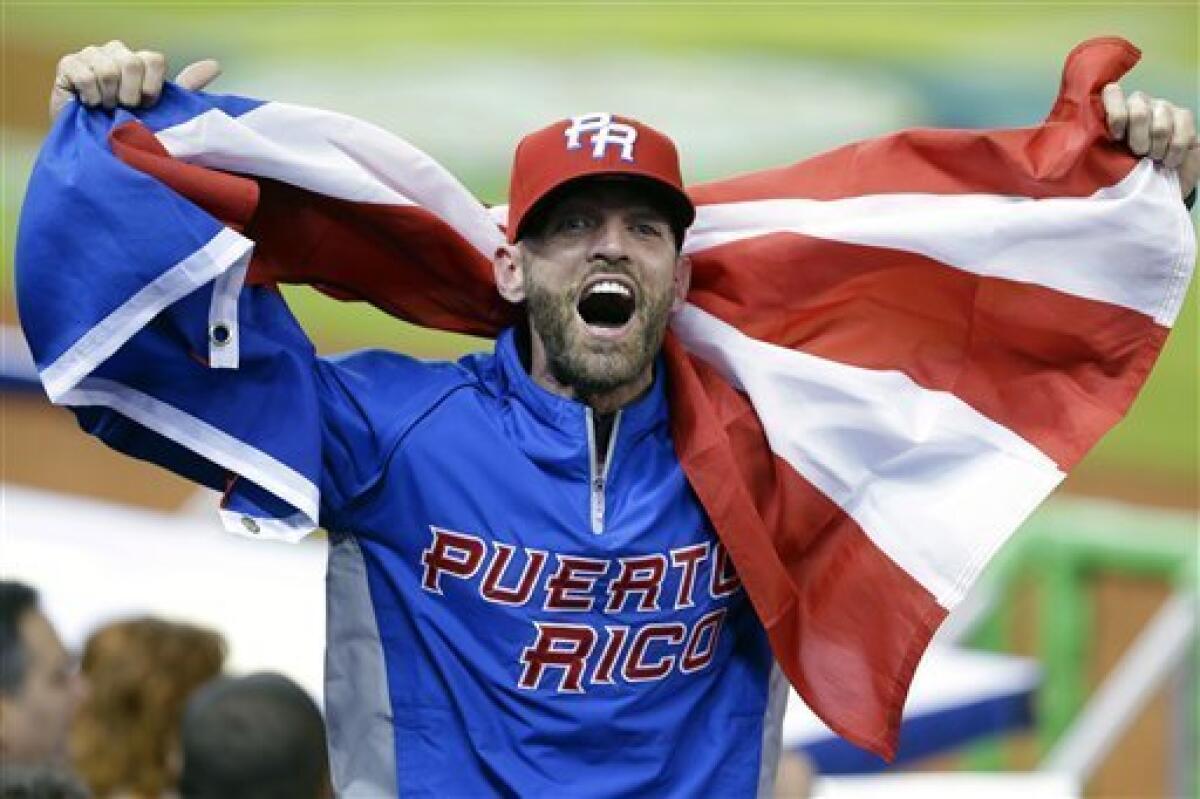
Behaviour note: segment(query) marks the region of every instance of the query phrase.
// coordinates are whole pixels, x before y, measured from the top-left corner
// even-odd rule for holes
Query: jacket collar
[[[570,433],[579,433],[586,418],[586,404],[554,394],[536,383],[526,370],[519,356],[515,328],[507,328],[497,338],[495,350],[499,376],[506,394],[519,402],[544,423]],[[636,400],[621,409],[621,422],[622,436],[667,424],[667,413],[665,365],[660,354],[655,361],[653,382],[648,390]]]

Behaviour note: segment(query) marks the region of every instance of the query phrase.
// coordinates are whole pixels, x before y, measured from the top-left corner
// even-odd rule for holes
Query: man
[[[82,679],[71,656],[64,648],[52,625],[39,608],[37,594],[32,588],[16,581],[0,581],[0,769],[15,766],[60,765],[66,761],[68,731],[84,690]]]
[[[188,701],[181,728],[182,770],[179,793],[187,799],[324,799],[330,795],[324,724],[318,708],[304,690],[283,675],[260,673],[238,678],[219,678],[198,689]]]
[[[675,147],[664,135],[634,120],[597,113],[564,120],[526,137],[516,150],[506,242],[494,255],[495,282],[504,299],[524,305],[523,323],[499,336],[495,356],[471,356],[456,364],[423,364],[386,352],[316,362],[314,388],[322,412],[321,520],[332,535],[327,700],[335,784],[347,795],[421,794],[748,795],[771,785],[785,685],[774,670],[765,634],[675,457],[667,422],[662,370],[655,361],[670,313],[687,294],[690,264],[679,248],[695,210],[683,191]],[[134,104],[157,97],[163,72],[161,57],[137,56],[115,43],[64,58],[56,84],[56,103],[74,92],[91,104]],[[1184,169],[1185,194],[1195,182],[1194,130],[1185,111],[1107,90],[1110,124],[1132,147]]]

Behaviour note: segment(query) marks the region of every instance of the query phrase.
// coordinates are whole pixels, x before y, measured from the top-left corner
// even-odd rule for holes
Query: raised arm
[[[322,521],[326,524],[377,474],[390,441],[392,409],[429,381],[419,362],[396,355],[330,360],[319,358],[270,278],[255,274],[250,261],[266,265],[307,262],[312,246],[327,237],[331,203],[262,172],[245,174],[196,155],[197,140],[218,150],[238,135],[251,146],[275,140],[253,124],[271,104],[246,98],[194,93],[217,75],[216,62],[198,62],[179,74],[180,87],[164,85],[166,58],[152,51],[134,53],[118,41],[63,57],[50,101],[55,123],[39,154],[24,200],[17,246],[16,283],[21,320],[48,397],[75,412],[83,429],[123,453],[148,460],[223,493],[226,526],[259,537],[296,539]],[[336,266],[347,255],[338,247],[321,255]],[[321,131],[297,122],[288,130],[312,137]],[[358,398],[366,386],[379,408]]]

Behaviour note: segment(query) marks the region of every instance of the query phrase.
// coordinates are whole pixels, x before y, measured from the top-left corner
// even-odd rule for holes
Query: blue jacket
[[[522,369],[511,330],[500,338],[495,355],[472,355],[455,364],[430,364],[376,350],[320,363],[327,454],[321,520],[334,532],[330,566],[326,697],[336,783],[346,795],[463,796],[752,796],[765,769],[773,778],[782,698],[781,680],[770,702],[772,662],[766,638],[673,453],[661,370],[650,392],[617,414],[606,459],[595,450],[590,408],[544,391]]]

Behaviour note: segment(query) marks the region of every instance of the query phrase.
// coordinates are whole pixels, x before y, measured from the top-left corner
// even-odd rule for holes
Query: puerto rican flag
[[[841,148],[798,164],[692,188],[699,215],[684,245],[695,264],[692,291],[665,344],[678,457],[736,565],[786,675],[814,711],[842,737],[889,758],[894,753],[907,686],[932,634],[1004,542],[1133,402],[1180,309],[1195,260],[1195,235],[1174,174],[1108,141],[1098,92],[1133,66],[1140,54],[1123,39],[1099,39],[1081,45],[1068,58],[1060,95],[1046,122],[1034,128],[993,131],[914,130]],[[17,279],[21,319],[49,398],[74,409],[83,427],[113,446],[226,492],[222,513],[232,530],[293,541],[317,526],[321,448],[309,344],[275,290],[276,283],[307,283],[342,299],[366,299],[394,316],[435,328],[491,336],[514,319],[492,285],[490,258],[503,240],[504,208],[486,209],[438,163],[393,135],[341,114],[229,96],[190,94],[169,86],[153,110],[64,111],[42,151],[27,194],[18,243]]]

